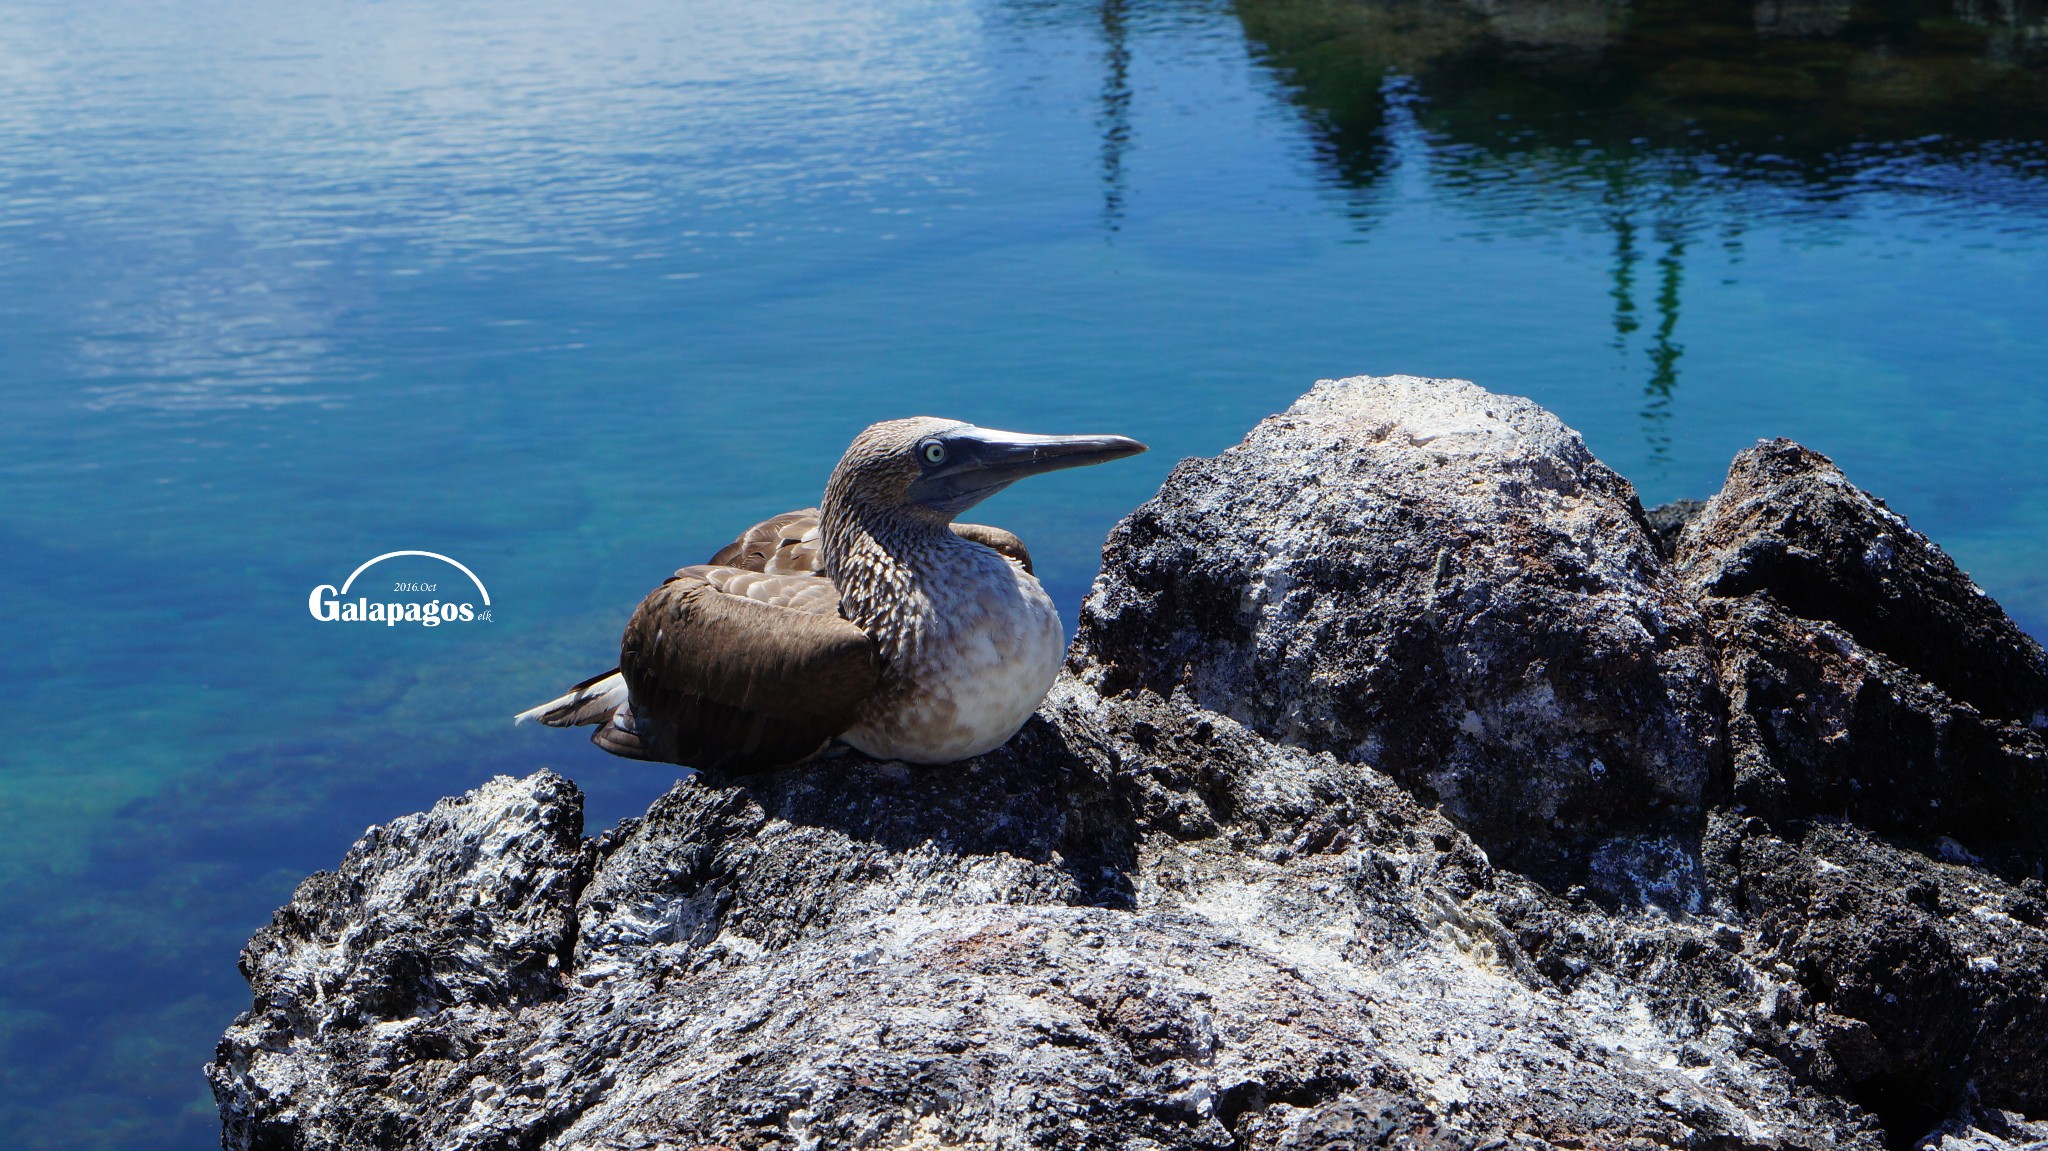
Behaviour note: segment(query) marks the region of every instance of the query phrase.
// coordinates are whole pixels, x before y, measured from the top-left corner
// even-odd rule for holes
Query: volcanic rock
[[[1753,812],[1776,819],[1843,815],[1882,834],[1952,840],[2026,868],[2048,849],[2048,655],[1935,545],[1877,499],[1855,488],[1829,460],[1792,442],[1778,439],[1737,456],[1724,487],[1679,536],[1675,550],[1677,571],[1713,623],[1722,681],[1728,686],[1736,799]]]
[[[1100,581],[1084,606],[1072,664],[1080,681],[1106,697],[1167,696],[1233,718],[1273,740],[1375,766],[1447,813],[1496,860],[1561,886],[1584,881],[1602,857],[1665,858],[1698,822],[1720,735],[1717,689],[1699,609],[1664,572],[1631,485],[1593,457],[1578,434],[1529,400],[1493,395],[1469,383],[1396,377],[1325,383],[1216,458],[1183,461],[1158,494],[1111,532]],[[1672,880],[1673,897],[1693,899],[1683,880]]]
[[[1327,382],[1214,460],[1190,460],[1113,532],[1067,668],[1038,716],[1008,746],[964,764],[921,769],[847,753],[762,777],[683,780],[642,817],[583,840],[580,794],[560,777],[502,778],[366,834],[336,873],[311,877],[243,953],[255,998],[208,1066],[230,1148],[1530,1148],[2021,1148],[2043,1131],[2047,940],[2030,708],[2046,706],[2039,650],[1930,543],[1812,453],[1781,443],[1744,454],[1725,489],[1662,551],[1632,490],[1548,412],[1462,382],[1398,377]]]

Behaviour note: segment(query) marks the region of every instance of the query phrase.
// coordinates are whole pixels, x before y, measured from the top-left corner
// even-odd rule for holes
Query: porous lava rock
[[[1728,699],[1733,792],[1716,829],[1717,870],[1729,900],[1793,967],[1818,1001],[1827,1045],[1857,1096],[1894,1115],[1894,1126],[1930,1125],[1972,1089],[2034,1114],[2048,1111],[2048,957],[2041,878],[2048,836],[2048,656],[1940,548],[1815,451],[1777,439],[1738,454],[1722,490],[1690,519],[1675,541],[1675,569],[1709,620]]]
[[[224,1147],[418,1146],[427,1117],[411,1114],[406,1099],[425,1097],[424,1077],[476,1058],[485,1067],[504,1058],[491,1047],[503,1037],[505,1021],[557,998],[559,973],[574,941],[574,901],[590,870],[590,845],[582,839],[581,795],[570,782],[543,772],[522,781],[506,779],[365,832],[335,872],[315,874],[243,951],[240,967],[256,998],[209,1070],[216,1083],[234,1083],[243,1103],[222,1108]]]
[[[1583,880],[1600,853],[1644,854],[1640,840],[1680,835],[1697,823],[1719,742],[1717,689],[1699,610],[1664,573],[1632,486],[1594,458],[1578,434],[1529,400],[1495,395],[1466,382],[1396,378],[1326,382],[1218,457],[1183,461],[1157,495],[1113,530],[1101,579],[1083,609],[1075,662],[1082,680],[1109,697],[1141,690],[1228,715],[1272,739],[1374,765],[1450,813],[1495,859],[1561,884]]]
[[[921,769],[847,753],[761,777],[682,780],[643,816],[584,840],[579,793],[560,777],[502,778],[366,834],[336,873],[309,878],[242,956],[255,997],[208,1067],[230,1148],[1315,1148],[1741,1148],[2024,1147],[2043,1129],[2043,897],[2024,812],[1980,834],[1963,797],[1992,767],[1953,767],[1934,793],[1952,815],[1889,823],[1885,805],[1822,810],[1827,777],[1743,728],[1763,689],[1749,647],[1809,636],[1802,653],[1879,642],[1860,622],[1882,605],[1836,603],[1825,618],[1769,581],[1714,575],[1766,536],[1817,556],[1854,533],[1749,511],[1736,482],[1682,529],[1671,564],[1630,489],[1547,412],[1461,382],[1398,377],[1327,382],[1215,460],[1187,462],[1112,535],[1066,671],[1033,721],[1004,748],[963,764]],[[2025,685],[1989,705],[1971,653],[2019,635],[1929,557],[1905,583],[1839,581],[1827,598],[1918,593],[1967,613],[1937,649],[1884,640],[1883,656],[2005,734],[2024,727]],[[1894,516],[1883,520],[1895,556],[1940,556]],[[1875,789],[1887,750],[1878,745],[1838,770]]]
[[[1953,841],[2026,867],[2039,862],[2048,841],[2048,656],[1937,546],[1879,500],[1854,487],[1825,456],[1780,439],[1738,454],[1723,488],[1680,534],[1675,549],[1676,571],[1713,622],[1722,681],[1728,685],[1736,799],[1754,813],[1776,819],[1843,815],[1882,834]]]

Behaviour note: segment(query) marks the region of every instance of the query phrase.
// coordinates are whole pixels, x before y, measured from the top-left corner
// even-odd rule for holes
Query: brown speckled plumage
[[[819,574],[824,571],[819,509],[805,508],[780,514],[752,527],[709,559],[709,565],[730,567],[770,574]],[[958,536],[990,548],[1020,562],[1028,573],[1033,570],[1028,549],[1018,536],[1002,528],[972,523],[952,523],[951,530]]]
[[[837,737],[873,755],[930,763],[966,758],[1001,744],[1030,716],[1057,671],[1065,642],[1056,611],[1033,575],[1023,542],[1002,529],[952,522],[953,514],[1022,476],[1144,450],[1121,437],[1026,437],[928,417],[871,425],[848,449],[828,481],[820,508],[788,512],[757,524],[703,565],[684,568],[644,599],[622,636],[620,667],[520,716],[556,726],[597,723],[594,743],[618,754],[733,773],[800,762]],[[945,468],[947,443],[957,443],[964,456]]]

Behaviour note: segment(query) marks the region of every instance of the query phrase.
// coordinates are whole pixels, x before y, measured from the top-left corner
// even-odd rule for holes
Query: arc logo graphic
[[[308,611],[319,622],[365,622],[396,626],[402,623],[434,628],[444,623],[492,622],[490,595],[479,577],[467,566],[445,555],[428,551],[402,550],[382,554],[358,566],[338,588],[330,584],[317,585],[308,596]],[[374,602],[363,594],[350,601],[347,596],[359,577],[380,563],[400,557],[421,557],[439,561],[456,569],[475,587],[482,605],[464,598],[417,600],[381,599]],[[406,581],[372,582],[380,589],[389,586],[392,596],[440,593],[439,582]],[[467,589],[457,583],[458,594]]]

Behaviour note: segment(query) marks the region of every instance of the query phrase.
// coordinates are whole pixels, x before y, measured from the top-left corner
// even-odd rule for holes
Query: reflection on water
[[[1288,79],[1322,140],[1324,164],[1355,193],[1364,220],[1396,165],[1402,127],[1421,134],[1435,188],[1508,226],[1575,226],[1610,231],[1614,346],[1646,364],[1642,424],[1652,458],[1669,454],[1671,404],[1684,351],[1679,335],[1688,249],[1717,233],[1736,255],[1746,219],[1762,211],[1823,220],[1847,211],[1854,193],[1882,190],[1953,200],[2048,204],[2039,179],[2048,168],[2040,142],[2048,122],[2048,4],[2040,0],[1705,0],[1463,0],[1236,0],[1238,14],[1258,51]]]
[[[1103,226],[1111,234],[1118,230],[1123,219],[1125,191],[1124,157],[1130,146],[1130,106],[1132,98],[1129,75],[1131,60],[1125,0],[1100,0],[1100,15],[1104,44],[1104,79],[1101,98],[1100,128],[1102,136],[1101,155],[1101,174],[1103,189]]]
[[[1757,4],[1686,0],[1477,0],[1442,4],[1411,0],[1236,0],[1248,34],[1300,83],[1304,103],[1317,110],[1353,182],[1371,181],[1385,158],[1385,141],[1374,139],[1386,120],[1377,77],[1409,76],[1430,105],[1426,123],[1447,142],[1474,145],[1502,156],[1553,147],[1624,152],[1673,148],[1755,174],[1779,174],[1789,167],[1831,181],[1862,165],[1860,148],[1903,141],[1946,152],[1988,142],[2035,139],[2048,109],[2048,5],[2032,0],[1986,5],[1969,0],[1764,0]]]

